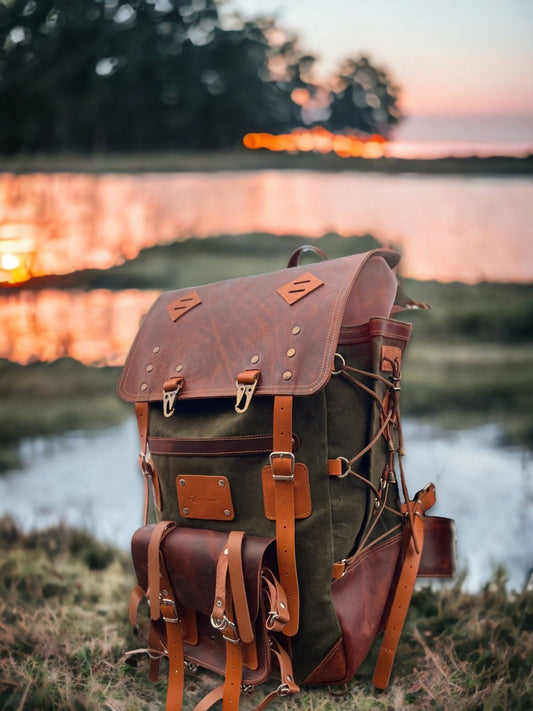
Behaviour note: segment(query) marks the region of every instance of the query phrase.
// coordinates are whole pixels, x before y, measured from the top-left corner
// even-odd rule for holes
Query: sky
[[[228,4],[249,16],[263,13],[276,16],[281,26],[295,31],[301,39],[302,48],[320,59],[317,68],[321,77],[331,73],[344,57],[364,52],[385,69],[402,88],[402,110],[412,118],[409,125],[423,127],[425,117],[440,117],[440,130],[453,134],[453,125],[462,126],[467,133],[475,134],[478,126],[489,135],[508,135],[511,130],[517,141],[533,139],[533,0],[365,0],[228,0]],[[447,124],[442,117],[454,117]]]

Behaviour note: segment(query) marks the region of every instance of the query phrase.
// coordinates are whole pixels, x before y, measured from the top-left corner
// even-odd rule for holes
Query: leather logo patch
[[[166,307],[171,319],[175,322],[182,316],[196,306],[202,303],[201,300],[196,291],[192,291],[187,294],[182,296],[169,304]]]
[[[277,293],[290,305],[295,303],[324,284],[321,280],[308,272],[277,289]]]
[[[223,520],[229,521],[234,519],[235,515],[233,506],[229,481],[225,476],[186,475],[177,475],[176,480],[177,495],[180,515],[186,519]]]

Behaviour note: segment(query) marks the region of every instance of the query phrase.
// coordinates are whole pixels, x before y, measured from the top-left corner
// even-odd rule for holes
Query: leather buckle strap
[[[416,499],[403,505],[413,515],[405,522],[403,551],[404,558],[388,618],[373,677],[373,683],[377,688],[385,689],[389,681],[394,659],[412,595],[418,572],[423,547],[424,531],[424,514],[416,508],[421,507],[421,501]]]
[[[148,520],[149,502],[149,489],[148,480],[151,480],[155,507],[160,511],[162,507],[162,500],[159,479],[153,463],[149,457],[148,440],[149,412],[149,407],[148,402],[135,403],[135,410],[140,442],[140,448],[139,465],[144,477],[144,493],[143,522],[145,526]]]
[[[226,658],[225,681],[223,687],[223,711],[238,711],[244,659],[241,644],[253,640],[253,630],[251,624],[245,590],[241,551],[244,532],[233,531],[229,533],[227,545],[220,554],[217,565],[216,576],[215,598],[211,619],[212,626],[221,632],[226,644]],[[236,609],[236,617],[238,625],[243,627],[241,633],[234,621],[234,604]]]
[[[278,451],[272,451],[269,456],[270,465],[273,473],[273,477],[274,481],[294,481],[295,457],[292,452]],[[275,474],[274,460],[283,460],[288,458],[290,466],[290,473],[282,474],[283,473]]]
[[[231,593],[240,637],[245,644],[253,642],[254,636],[246,593],[242,560],[242,546],[244,538],[244,532],[233,531],[229,533],[228,542],[228,567],[231,589]]]
[[[261,711],[278,698],[282,696],[288,696],[299,692],[299,686],[295,683],[291,660],[290,656],[287,652],[275,638],[271,637],[270,642],[271,653],[277,658],[280,672],[280,684],[277,689],[264,698],[262,702],[256,707],[255,711]]]
[[[150,605],[151,630],[155,631],[154,622],[161,618],[165,622],[166,644],[169,663],[166,711],[179,711],[182,706],[184,683],[184,653],[182,633],[180,625],[181,616],[178,609],[161,551],[161,544],[165,537],[176,527],[176,523],[172,521],[161,521],[155,527],[151,536],[148,548],[148,588],[147,593]]]
[[[292,396],[275,396],[273,418],[273,451],[270,456],[270,460],[275,492],[276,536],[277,557],[281,583],[286,593],[289,610],[289,619],[284,630],[284,635],[293,636],[297,633],[299,625],[299,589],[296,564],[295,541],[295,504],[294,481],[294,456],[291,451],[292,447],[292,410],[293,400]]]
[[[285,592],[282,586],[272,572],[268,569],[264,569],[261,574],[269,610],[266,617],[265,626],[268,631],[273,632],[283,632],[286,625],[289,620],[288,604]]]

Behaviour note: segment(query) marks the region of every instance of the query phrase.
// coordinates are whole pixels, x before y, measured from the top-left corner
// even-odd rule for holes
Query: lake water
[[[136,256],[141,248],[194,236],[247,233],[298,234],[310,239],[331,231],[344,235],[371,233],[385,244],[399,245],[403,251],[402,274],[416,278],[472,282],[480,280],[533,282],[533,178],[399,175],[289,171],[230,172],[211,174],[68,175],[0,175],[0,257],[19,248],[30,249],[35,274],[63,273],[91,267],[104,269]],[[533,563],[533,503],[531,455],[498,447],[498,432],[492,427],[450,433],[410,421],[406,427],[408,481],[412,493],[432,479],[436,483],[439,501],[434,512],[457,519],[460,565],[468,568],[467,586],[474,590],[489,579],[496,564],[506,564],[514,586],[519,588]],[[88,527],[100,537],[126,547],[141,517],[142,482],[137,466],[138,439],[132,420],[122,426],[97,433],[27,441],[22,444],[23,469],[0,477],[0,512],[13,512],[25,527],[42,526],[60,521]],[[23,363],[71,356],[85,363],[121,364],[141,319],[157,293],[130,290],[115,293],[100,289],[89,291],[4,291],[0,296],[0,356]]]
[[[382,243],[400,246],[402,252],[401,275],[424,279],[472,282],[480,280],[531,282],[533,278],[533,178],[400,175],[298,171],[257,171],[249,172],[117,175],[51,174],[14,175],[0,172],[0,258],[18,245],[26,249],[33,244],[32,269],[37,274],[63,273],[91,267],[107,268],[137,255],[142,248],[195,236],[265,232],[272,235],[297,234],[310,239],[331,231],[347,236],[372,232]],[[157,293],[132,290],[116,292],[100,289],[87,292],[69,290],[0,292],[0,356],[23,363],[69,356],[90,364],[121,364],[141,320]]]
[[[33,273],[38,274],[64,273],[88,267],[106,268],[137,255],[141,248],[189,237],[258,232],[301,235],[312,239],[330,231],[346,236],[370,233],[385,245],[396,244],[403,250],[402,273],[413,278],[447,281],[533,281],[533,177],[478,177],[401,174],[396,175],[342,172],[338,173],[303,171],[246,171],[221,173],[169,173],[126,175],[43,174],[15,175],[0,173],[0,253],[18,240],[26,249],[33,244]]]
[[[533,563],[533,456],[517,450],[500,448],[497,443],[498,430],[491,426],[456,432],[451,432],[409,420],[404,423],[407,456],[405,462],[409,491],[413,494],[431,480],[437,486],[437,503],[431,513],[456,519],[460,570],[468,569],[465,588],[474,592],[490,579],[496,566],[502,563],[508,569],[511,588],[521,588]],[[0,477],[0,513],[10,513],[27,529],[42,527],[60,522],[88,528],[102,540],[114,542],[124,549],[128,548],[132,533],[142,523],[142,478],[137,465],[138,437],[135,421],[129,420],[122,425],[99,433],[80,433],[49,439],[28,440],[22,444],[23,468]]]

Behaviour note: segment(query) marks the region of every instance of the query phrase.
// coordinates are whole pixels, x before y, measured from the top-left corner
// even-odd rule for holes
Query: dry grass
[[[165,707],[165,678],[155,684],[148,682],[146,658],[125,659],[124,651],[143,645],[134,635],[127,620],[127,601],[133,578],[128,558],[80,532],[59,528],[24,537],[6,518],[0,524],[0,707],[8,711],[97,711],[156,711]],[[371,684],[375,649],[364,663],[343,697],[332,698],[326,689],[305,689],[295,698],[278,700],[272,707],[283,711],[339,711],[377,709],[388,711],[454,709],[463,711],[530,710],[533,687],[533,591],[511,594],[506,590],[504,573],[499,571],[492,583],[477,595],[462,593],[460,581],[452,588],[418,590],[415,595],[395,665],[391,687],[385,692],[377,692]],[[184,711],[190,711],[202,696],[220,681],[214,674],[200,673],[187,677]],[[250,711],[276,683],[272,682],[242,702],[242,711]]]

